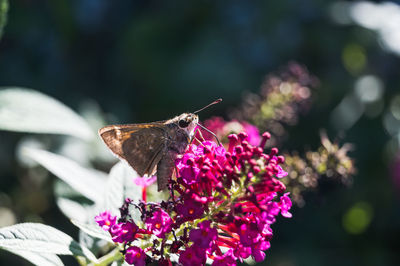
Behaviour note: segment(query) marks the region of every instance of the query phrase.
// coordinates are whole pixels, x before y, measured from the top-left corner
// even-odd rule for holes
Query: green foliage
[[[63,255],[71,255],[77,257],[80,264],[85,265],[89,262],[97,262],[96,256],[92,252],[96,253],[103,248],[107,248],[111,240],[110,236],[95,224],[94,217],[101,211],[108,209],[117,214],[126,197],[137,201],[141,199],[141,188],[133,184],[132,178],[138,176],[133,170],[123,163],[117,163],[108,174],[88,167],[83,167],[73,160],[59,154],[40,149],[24,146],[20,149],[25,158],[29,158],[38,163],[60,179],[55,184],[54,190],[57,204],[62,211],[80,231],[80,244],[64,233],[50,226],[35,223],[24,223],[11,226],[0,229],[0,248],[6,250],[22,257],[37,265],[63,265],[61,260],[54,254]],[[50,97],[32,90],[17,88],[8,88],[0,91],[0,129],[12,131],[36,133],[47,133],[69,135],[88,141],[95,135],[86,120],[58,101]],[[110,254],[99,259],[99,265],[104,265],[120,257],[120,253],[116,253],[111,261]],[[87,142],[79,142],[79,145],[87,145]]]
[[[57,255],[49,253],[38,253],[22,250],[10,249],[4,248],[4,250],[6,250],[16,255],[24,258],[29,261],[35,265],[46,266],[60,266],[64,265],[60,258]]]
[[[92,139],[95,135],[88,125],[86,121],[69,108],[60,102],[39,92],[30,89],[13,87],[7,87],[5,88],[0,88],[0,129],[12,131],[36,133],[64,134],[74,136],[86,140]]]
[[[89,235],[93,237],[105,240],[111,243],[113,243],[112,239],[111,239],[110,235],[103,230],[96,224],[86,224],[75,220],[71,220],[72,223],[84,232]]]
[[[105,200],[104,205],[104,210],[110,210],[110,212],[114,214],[118,214],[118,208],[120,208],[127,197],[129,197],[135,201],[141,198],[141,188],[133,184],[132,177],[138,177],[136,173],[129,167],[123,163],[119,162],[111,169],[106,187],[106,190],[104,196]]]
[[[84,196],[94,202],[99,202],[102,196],[101,196],[104,185],[106,175],[102,172],[91,169],[86,169],[75,162],[65,157],[49,152],[42,150],[29,148],[25,148],[24,153],[31,158],[35,160],[73,188]]]
[[[8,0],[0,0],[0,40],[3,34],[4,28],[7,22],[7,15],[9,4],[8,5]]]
[[[2,228],[0,230],[0,247],[9,250],[19,250],[37,253],[46,253],[62,255],[84,256],[94,263],[97,260],[93,254],[85,247],[82,246],[66,234],[50,226],[34,223],[24,223]]]

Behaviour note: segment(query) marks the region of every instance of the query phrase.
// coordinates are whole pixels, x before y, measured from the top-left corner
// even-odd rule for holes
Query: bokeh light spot
[[[397,135],[400,131],[400,120],[399,120],[395,117],[394,116],[392,112],[386,112],[383,117],[383,124],[384,128],[387,132],[389,134],[393,136]]]
[[[0,227],[3,227],[12,225],[16,223],[16,217],[12,210],[8,208],[4,207],[0,207]]]
[[[390,110],[394,118],[397,118],[395,119],[400,120],[400,95],[396,95],[392,100],[390,104]]]
[[[364,48],[358,44],[350,43],[344,47],[342,54],[342,58],[343,64],[347,71],[352,74],[356,74],[361,72],[365,67],[367,62],[367,57]]]
[[[344,98],[336,108],[332,111],[331,118],[331,122],[334,127],[338,130],[348,130],[359,120],[363,113],[365,109],[365,105],[353,94],[349,94]]]
[[[387,1],[380,3],[375,3],[368,1],[360,1],[350,5],[349,12],[350,10],[350,16],[356,24],[375,31],[377,32],[379,37],[381,46],[385,49],[400,54],[400,32],[398,27],[400,19],[400,6],[396,3]]]
[[[350,24],[352,20],[350,16],[350,13],[351,3],[350,3],[343,1],[336,1],[331,5],[329,10],[331,18],[333,19],[333,21],[339,24],[345,25]]]
[[[355,92],[358,97],[362,102],[369,103],[374,102],[380,99],[382,96],[384,88],[383,83],[379,77],[371,75],[366,75],[361,77],[355,82]]]
[[[369,203],[363,202],[358,202],[345,213],[342,220],[343,226],[346,231],[351,234],[360,234],[364,232],[370,224],[373,216],[373,210]]]

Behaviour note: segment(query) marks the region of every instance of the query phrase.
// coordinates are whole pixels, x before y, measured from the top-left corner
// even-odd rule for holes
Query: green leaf
[[[63,255],[83,256],[87,258],[91,261],[96,262],[97,260],[93,254],[86,248],[82,246],[71,238],[70,236],[50,226],[37,223],[22,223],[0,229],[0,248],[4,248],[8,250],[18,250],[42,253],[47,253]]]
[[[38,133],[64,134],[73,136],[88,140],[92,139],[95,135],[85,120],[64,104],[48,96],[36,91],[29,89],[13,87],[2,87],[0,91],[0,129],[12,131]]]
[[[4,28],[7,22],[7,16],[9,4],[8,5],[8,0],[0,0],[0,40],[2,36]]]
[[[58,206],[64,215],[69,218],[72,219],[82,222],[84,222],[88,220],[88,208],[86,208],[82,205],[77,202],[70,199],[64,198],[58,198],[56,201]]]
[[[128,266],[131,265],[126,262],[127,261],[121,260],[117,260],[119,261],[115,261],[110,265],[113,266]]]
[[[105,182],[105,173],[92,169],[88,169],[81,166],[75,162],[65,157],[43,150],[25,147],[23,151],[25,155],[26,155],[33,159],[69,185],[84,196],[92,201],[97,202],[101,200]]]
[[[35,265],[42,266],[62,266],[64,265],[60,258],[57,255],[53,254],[45,253],[41,253],[41,254],[28,251],[18,250],[4,249],[25,259]]]
[[[55,195],[60,198],[65,198],[80,202],[81,203],[84,199],[85,200],[87,205],[92,203],[92,201],[88,200],[81,195],[80,193],[75,190],[69,185],[60,179],[56,179],[54,183],[53,190]]]
[[[63,213],[67,217],[72,220],[76,220],[83,223],[89,222],[89,223],[94,221],[94,216],[100,212],[97,207],[92,201],[87,199],[73,189],[67,184],[61,180],[57,180],[54,183],[54,193],[56,198],[56,202],[59,208]]]
[[[122,205],[127,197],[137,202],[142,199],[142,195],[141,188],[133,183],[133,178],[138,177],[137,173],[123,162],[118,162],[111,170],[108,179],[105,192],[105,200],[104,209],[110,211],[114,215],[119,215],[119,209]]]
[[[84,232],[90,236],[105,240],[111,243],[113,243],[113,242],[109,233],[104,231],[101,227],[96,224],[89,224],[80,222],[75,220],[71,220],[72,223],[79,228]]]

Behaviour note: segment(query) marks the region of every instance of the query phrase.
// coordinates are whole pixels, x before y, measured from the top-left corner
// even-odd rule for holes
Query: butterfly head
[[[187,132],[190,137],[192,137],[194,133],[194,129],[195,129],[199,121],[198,115],[191,113],[184,113],[177,117],[177,123],[179,127]]]

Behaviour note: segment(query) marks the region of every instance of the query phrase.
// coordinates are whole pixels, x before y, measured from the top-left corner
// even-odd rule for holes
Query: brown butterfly
[[[197,113],[212,105],[223,100],[219,99],[193,113],[185,113],[168,120],[149,123],[137,124],[113,125],[107,126],[100,129],[99,133],[101,137],[110,150],[121,159],[125,160],[140,176],[148,176],[157,175],[158,191],[163,190],[168,187],[169,180],[173,174],[175,167],[175,159],[185,151],[187,146],[193,140],[195,133],[195,129],[197,125],[209,131],[198,123],[199,119]]]

